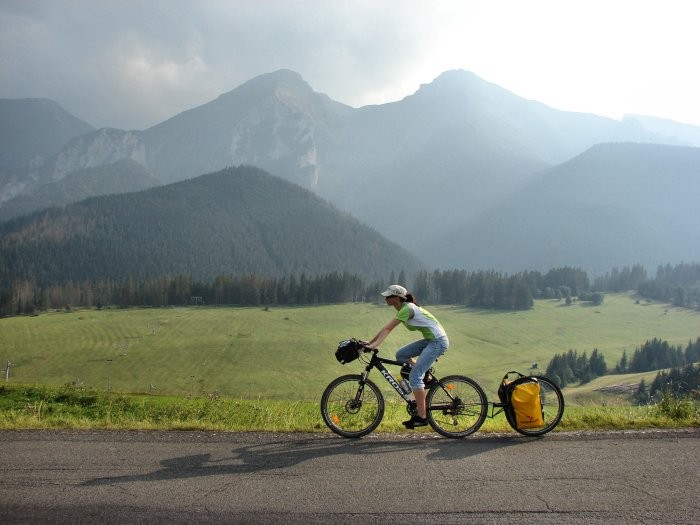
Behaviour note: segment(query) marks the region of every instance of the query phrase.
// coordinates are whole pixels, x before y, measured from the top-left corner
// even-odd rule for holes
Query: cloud
[[[404,0],[355,0],[347,3],[322,0],[171,0],[164,2],[145,0],[4,0],[0,5],[0,97],[46,97],[59,101],[66,109],[95,126],[141,129],[211,100],[258,75],[286,67],[300,73],[313,88],[341,102],[356,106],[402,99],[447,69],[467,69],[520,95],[563,109],[618,116],[625,112],[647,113],[700,124],[700,113],[693,95],[700,90],[700,71],[693,66],[695,50],[700,48],[700,33],[694,28],[699,10],[694,3],[675,0],[660,2],[621,0],[554,1]]]

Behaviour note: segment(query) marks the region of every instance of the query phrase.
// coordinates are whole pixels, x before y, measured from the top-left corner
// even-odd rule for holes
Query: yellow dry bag
[[[540,386],[538,380],[530,377],[514,381],[510,389],[510,400],[515,416],[516,421],[518,428],[529,429],[544,426],[543,413],[540,397]]]

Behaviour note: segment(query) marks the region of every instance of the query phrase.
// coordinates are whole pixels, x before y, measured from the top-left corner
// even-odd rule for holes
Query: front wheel
[[[453,375],[440,379],[438,383],[432,386],[427,394],[426,399],[427,416],[429,423],[434,430],[444,436],[452,438],[464,437],[478,431],[488,414],[488,404],[486,396],[482,388],[473,380],[465,376]]]
[[[528,436],[540,436],[545,434],[554,429],[558,424],[563,416],[564,406],[564,400],[563,395],[559,387],[549,379],[543,376],[531,376],[538,381],[540,389],[539,393],[543,419],[542,425],[525,429],[518,427],[515,415],[512,408],[506,410],[506,418],[513,429],[522,434]]]
[[[372,432],[381,422],[384,412],[384,399],[378,387],[371,380],[366,380],[362,384],[362,376],[358,374],[340,376],[330,383],[323,393],[321,400],[321,411],[324,422],[334,433],[347,438],[359,438]]]

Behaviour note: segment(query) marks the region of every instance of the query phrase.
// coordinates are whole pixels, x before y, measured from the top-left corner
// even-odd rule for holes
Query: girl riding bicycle
[[[375,348],[380,345],[393,329],[400,324],[404,324],[407,329],[420,331],[424,337],[399,349],[396,354],[396,360],[407,364],[413,358],[418,358],[409,375],[409,382],[416,401],[416,414],[403,423],[408,429],[427,425],[426,396],[424,377],[437,358],[444,354],[450,344],[446,332],[438,320],[429,312],[416,303],[413,295],[407,292],[405,287],[398,285],[390,285],[381,295],[385,297],[386,303],[394,307],[397,311],[396,316],[383,327],[367,345],[368,348]]]

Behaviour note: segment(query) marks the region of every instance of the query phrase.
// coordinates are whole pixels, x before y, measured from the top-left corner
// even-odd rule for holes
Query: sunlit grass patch
[[[67,386],[59,388],[12,385],[0,387],[0,429],[28,429],[51,428],[76,429],[188,430],[304,432],[329,432],[322,420],[318,403],[309,401],[259,400],[227,398],[215,395],[200,397],[182,397],[141,394],[119,394],[93,391]],[[700,425],[700,402],[696,399],[668,399],[657,405],[641,406],[574,406],[566,408],[561,423],[554,431],[607,430],[696,427]],[[409,417],[404,404],[397,402],[387,402],[384,419],[377,432],[397,432],[405,430],[401,423]],[[504,417],[497,411],[494,418],[488,418],[479,432],[486,433],[512,432]],[[429,427],[418,432],[432,432]]]

